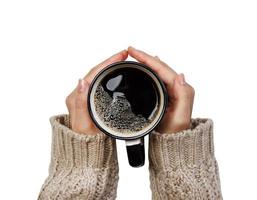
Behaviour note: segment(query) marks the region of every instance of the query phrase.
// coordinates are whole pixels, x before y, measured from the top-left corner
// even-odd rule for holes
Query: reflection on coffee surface
[[[97,87],[95,93],[94,100],[96,111],[102,122],[107,126],[113,130],[118,132],[127,133],[135,132],[140,131],[147,127],[154,119],[158,111],[159,107],[159,95],[156,84],[153,80],[147,73],[135,68],[128,68],[128,67],[115,70],[103,78]]]

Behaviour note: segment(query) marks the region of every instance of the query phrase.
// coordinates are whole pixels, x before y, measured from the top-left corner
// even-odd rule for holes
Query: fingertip
[[[129,55],[130,54],[131,54],[135,48],[131,46],[129,46],[127,50]]]
[[[185,86],[183,80],[183,76],[180,74],[179,74],[175,76],[173,82],[174,83],[169,85],[172,85],[168,88],[170,88],[169,91],[172,92],[173,95],[177,98],[179,98],[184,92],[185,94],[186,87],[183,86]]]
[[[181,73],[176,77],[176,81],[180,84],[178,85],[185,86],[186,84],[185,77],[183,73]]]
[[[129,46],[128,48],[128,52],[130,50],[134,50],[136,49],[132,46]]]
[[[128,54],[132,57],[136,59],[138,61],[144,63],[146,63],[147,57],[148,55],[144,52],[135,48],[131,46],[128,48]]]
[[[78,83],[78,87],[77,88],[79,93],[83,92],[85,88],[84,81],[84,79],[79,79]]]
[[[134,55],[135,53],[140,52],[139,50],[132,46],[129,46],[127,50],[129,55]]]
[[[178,74],[175,80],[175,83],[174,92],[175,96],[179,99],[181,99],[184,100],[182,99],[189,101],[187,100],[192,100],[194,99],[195,91],[193,87],[185,81],[184,75],[182,74]]]
[[[127,53],[127,49],[123,49],[123,50],[117,53],[118,54],[122,55],[126,55]]]
[[[122,51],[122,55],[124,60],[128,57],[128,53],[127,49],[125,49]]]
[[[126,59],[128,57],[128,53],[126,49],[123,50],[115,54],[111,57],[103,62],[102,65],[104,62],[105,66],[106,66],[114,62],[122,61]]]

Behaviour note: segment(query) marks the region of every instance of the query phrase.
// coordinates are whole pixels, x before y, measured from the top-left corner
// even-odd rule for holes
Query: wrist
[[[155,169],[176,169],[182,166],[187,166],[200,165],[205,162],[213,161],[214,157],[213,131],[213,123],[211,119],[205,118],[197,118],[191,120],[190,128],[187,130],[181,131],[175,134],[166,133],[162,133],[155,131],[150,135],[149,151],[150,163],[151,167]]]
[[[54,162],[58,162],[61,167],[66,168],[72,166],[80,168],[88,168],[86,167],[95,168],[99,168],[106,167],[112,165],[117,165],[116,145],[116,141],[113,139],[100,132],[94,135],[84,134],[79,134],[73,131],[70,127],[70,121],[68,115],[58,115],[50,118],[51,125],[53,130],[52,156]]]
[[[191,125],[191,118],[190,120],[178,122],[172,122],[163,124],[165,125],[160,125],[156,130],[157,132],[162,133],[166,133],[175,134],[185,130],[190,129]]]

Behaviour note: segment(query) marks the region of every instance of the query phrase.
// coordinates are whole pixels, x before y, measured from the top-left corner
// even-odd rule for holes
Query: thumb
[[[173,93],[175,99],[174,104],[174,111],[173,116],[176,123],[175,123],[177,127],[178,128],[182,130],[184,129],[188,129],[190,126],[191,117],[193,104],[194,98],[194,91],[193,87],[186,83],[185,79],[184,74],[181,74],[177,75],[174,82]]]
[[[74,114],[72,122],[72,126],[73,130],[80,133],[84,133],[91,134],[95,132],[96,128],[91,119],[88,111],[87,104],[87,99],[89,87],[89,83],[86,81],[82,79],[81,78],[75,92],[75,105]]]

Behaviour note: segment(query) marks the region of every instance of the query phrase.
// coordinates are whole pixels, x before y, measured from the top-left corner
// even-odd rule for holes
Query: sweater
[[[100,131],[95,135],[82,135],[71,130],[69,115],[58,115],[50,118],[52,129],[52,136],[51,159],[49,167],[49,174],[41,187],[38,200],[111,200],[116,199],[116,195],[119,176],[118,175],[119,171],[115,139],[109,137]],[[199,118],[191,120],[191,124],[189,129],[176,133],[161,133],[154,131],[149,135],[149,159],[150,185],[152,193],[152,200],[218,200],[222,199],[220,184],[218,165],[214,155],[213,132],[213,123],[211,119],[202,119]]]

